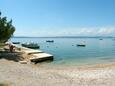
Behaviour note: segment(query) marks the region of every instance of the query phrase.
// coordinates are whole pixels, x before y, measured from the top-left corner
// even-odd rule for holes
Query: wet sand
[[[21,64],[18,62],[11,61],[4,59],[0,59],[0,83],[6,83],[10,85],[8,86],[115,86],[115,64],[101,64],[90,66],[80,66],[82,67],[74,66],[52,66],[45,64],[36,64],[38,65],[30,64]]]

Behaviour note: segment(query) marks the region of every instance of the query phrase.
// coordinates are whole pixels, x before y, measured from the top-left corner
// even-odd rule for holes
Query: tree
[[[0,42],[4,42],[8,41],[9,38],[12,37],[14,32],[15,32],[15,28],[12,24],[12,20],[8,21],[7,22],[7,17],[2,17],[1,15],[1,11],[0,14]]]

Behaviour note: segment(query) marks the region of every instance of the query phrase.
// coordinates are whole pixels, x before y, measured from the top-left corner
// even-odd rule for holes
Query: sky
[[[0,0],[0,11],[2,12],[2,16],[7,16],[8,20],[12,19],[13,21],[13,25],[15,26],[16,30],[14,34],[14,36],[35,36],[39,37],[44,36],[115,36],[115,0]]]

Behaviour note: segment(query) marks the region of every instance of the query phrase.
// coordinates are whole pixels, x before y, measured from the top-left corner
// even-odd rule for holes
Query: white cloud
[[[108,28],[100,28],[98,31],[99,34],[110,34],[115,32],[115,28],[110,28],[112,27]]]
[[[114,33],[115,35],[115,27],[91,27],[89,28],[58,28],[60,29],[57,28],[53,29],[55,28],[43,29],[35,29],[34,31],[34,29],[30,31],[28,30],[29,31],[25,30],[21,31],[20,30],[16,30],[15,35],[18,36],[115,36]]]
[[[83,35],[92,36],[107,35],[112,36],[115,34],[115,28],[113,27],[91,27],[93,28],[89,27],[91,28],[76,28],[76,30],[74,30],[73,34],[76,35],[74,34],[78,35],[82,35],[81,36]]]

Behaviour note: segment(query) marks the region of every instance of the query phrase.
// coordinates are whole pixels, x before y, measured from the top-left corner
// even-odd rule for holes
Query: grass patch
[[[8,86],[8,84],[4,83],[0,83],[0,86]]]

